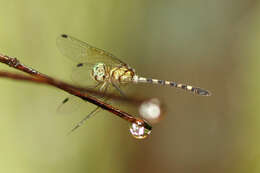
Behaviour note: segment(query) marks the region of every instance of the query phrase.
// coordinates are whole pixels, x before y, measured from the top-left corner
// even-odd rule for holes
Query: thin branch
[[[152,129],[151,125],[148,124],[145,120],[138,118],[135,117],[127,113],[108,104],[88,94],[88,92],[90,93],[101,94],[96,91],[84,88],[80,88],[61,81],[55,79],[39,72],[38,71],[24,65],[24,64],[20,63],[18,59],[17,58],[13,58],[5,55],[0,54],[0,62],[9,65],[9,66],[29,74],[33,76],[32,77],[8,72],[0,72],[0,76],[14,79],[19,80],[28,81],[32,82],[48,84],[65,91],[84,100],[96,105],[126,120],[131,123],[136,123],[140,124],[140,123],[147,129]],[[110,96],[112,96],[111,93]],[[127,98],[122,98],[125,99]]]

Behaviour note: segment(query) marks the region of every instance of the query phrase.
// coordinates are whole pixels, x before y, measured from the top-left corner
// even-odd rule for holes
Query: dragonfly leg
[[[85,122],[87,120],[93,116],[102,109],[99,108],[101,107],[97,107],[94,109],[86,116],[79,122],[69,131],[68,135],[70,134],[77,129],[82,126]],[[100,87],[100,90],[103,94],[102,98],[104,98],[104,95],[107,90],[108,86],[106,82]],[[105,100],[107,100],[106,98]]]
[[[99,111],[100,111],[100,107],[97,107],[94,109],[86,116],[79,122],[69,131],[68,136],[70,134],[83,125],[85,122],[87,120],[94,115]]]
[[[126,96],[123,91],[122,91],[118,85],[113,82],[112,83],[112,84],[120,94],[121,96],[126,97]]]

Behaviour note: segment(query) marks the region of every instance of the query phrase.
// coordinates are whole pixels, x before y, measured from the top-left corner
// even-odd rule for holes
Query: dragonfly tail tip
[[[202,96],[211,96],[212,95],[211,92],[200,88],[197,88],[196,93]]]

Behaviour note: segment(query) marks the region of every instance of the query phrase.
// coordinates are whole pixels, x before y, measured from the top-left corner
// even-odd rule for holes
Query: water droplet
[[[131,124],[130,127],[130,132],[134,138],[139,139],[144,139],[150,135],[151,133],[151,129],[145,128],[145,127],[142,121],[138,121],[136,122]]]
[[[151,123],[157,123],[161,118],[161,108],[160,101],[156,98],[152,98],[154,99],[151,99],[147,101],[143,102],[139,108],[139,110],[140,116]]]

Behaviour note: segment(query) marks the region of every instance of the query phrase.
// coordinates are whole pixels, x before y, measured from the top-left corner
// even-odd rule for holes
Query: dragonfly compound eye
[[[99,82],[103,82],[106,78],[106,69],[105,64],[101,63],[97,63],[93,68],[92,71],[92,75],[95,80]]]

